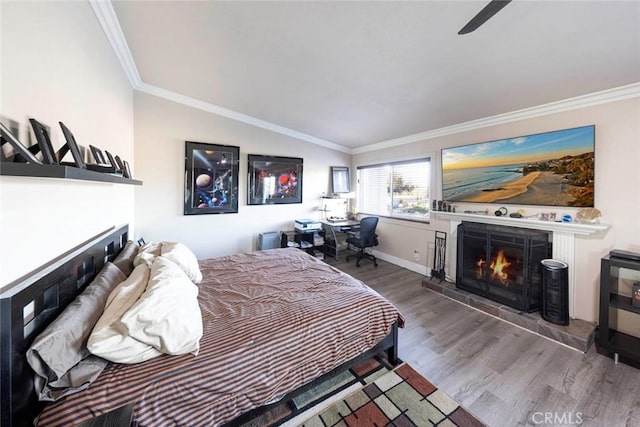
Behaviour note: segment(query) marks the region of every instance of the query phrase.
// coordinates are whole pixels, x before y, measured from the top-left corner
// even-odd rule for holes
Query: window
[[[428,221],[430,208],[430,158],[382,164],[357,167],[357,199],[359,212],[367,214],[424,221]]]

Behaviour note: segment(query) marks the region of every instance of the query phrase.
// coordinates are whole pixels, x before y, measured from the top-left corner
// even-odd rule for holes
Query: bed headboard
[[[33,419],[45,405],[39,402],[33,386],[33,372],[26,361],[25,354],[32,342],[91,281],[102,268],[107,261],[113,260],[128,240],[128,225],[113,227],[81,244],[25,276],[9,284],[0,295],[0,411],[1,427],[32,426]]]

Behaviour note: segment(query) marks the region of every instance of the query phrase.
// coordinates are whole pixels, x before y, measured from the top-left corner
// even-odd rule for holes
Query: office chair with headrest
[[[378,217],[367,217],[360,220],[359,232],[355,235],[346,239],[347,243],[352,246],[358,248],[356,266],[360,267],[360,261],[364,258],[371,260],[377,268],[377,261],[374,255],[366,252],[364,249],[379,245],[378,244],[377,234],[375,232],[378,221]],[[349,256],[345,259],[348,261],[350,257]]]

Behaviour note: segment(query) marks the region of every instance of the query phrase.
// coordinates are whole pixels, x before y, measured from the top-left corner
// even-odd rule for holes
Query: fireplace
[[[458,227],[456,285],[457,287],[488,298],[526,312],[538,311],[541,307],[542,271],[540,261],[551,256],[550,234],[545,231],[468,222],[462,222]]]

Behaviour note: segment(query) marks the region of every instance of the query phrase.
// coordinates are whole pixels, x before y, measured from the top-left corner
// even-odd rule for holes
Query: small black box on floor
[[[543,319],[554,324],[565,325],[569,325],[568,278],[568,265],[561,261],[549,259],[541,260],[543,272],[542,273],[543,278],[542,295],[542,315]]]
[[[640,308],[640,283],[637,282],[632,285],[632,306],[635,307]]]

